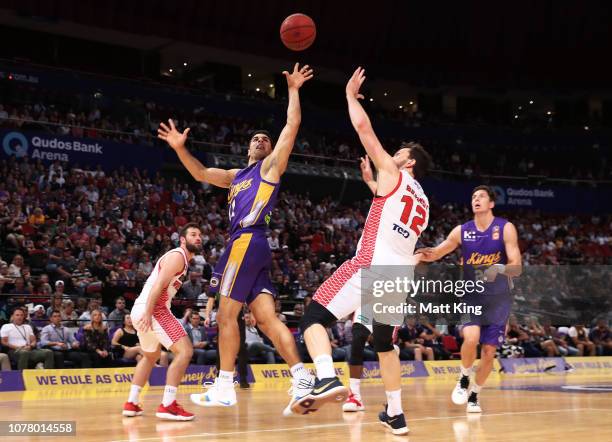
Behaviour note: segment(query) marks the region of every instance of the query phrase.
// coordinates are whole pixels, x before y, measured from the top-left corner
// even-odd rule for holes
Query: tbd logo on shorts
[[[393,226],[393,231],[395,231],[405,238],[409,238],[410,236],[410,232],[397,224],[394,223]]]
[[[217,287],[219,284],[219,279],[216,277],[212,277],[210,281],[210,286],[213,287]]]

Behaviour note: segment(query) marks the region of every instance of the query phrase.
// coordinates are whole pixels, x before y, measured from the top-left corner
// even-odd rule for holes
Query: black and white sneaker
[[[462,375],[458,381],[452,393],[451,398],[453,403],[459,405],[465,404],[468,399],[468,390],[470,382],[469,376]]]
[[[315,383],[310,394],[291,404],[291,411],[295,414],[308,414],[315,411],[325,404],[330,402],[334,402],[342,405],[348,396],[349,392],[348,388],[344,386],[337,376],[332,378],[315,379]]]
[[[481,413],[482,411],[481,407],[478,400],[478,394],[472,391],[469,396],[467,403],[467,406],[466,411],[469,413]]]
[[[379,419],[380,423],[386,427],[391,430],[394,435],[404,435],[409,433],[405,418],[403,413],[392,417],[388,415],[386,411],[379,412]]]

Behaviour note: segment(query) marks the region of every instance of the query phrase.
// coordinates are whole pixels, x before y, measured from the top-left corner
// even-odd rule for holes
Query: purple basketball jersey
[[[507,258],[503,235],[504,226],[508,221],[502,218],[495,217],[490,226],[484,231],[479,231],[473,220],[461,225],[461,242],[463,269],[464,280],[479,280],[483,271],[488,267],[495,264],[507,264]],[[512,300],[510,293],[510,281],[508,277],[502,274],[498,274],[494,282],[484,282],[484,292],[471,294],[463,299],[469,304],[483,305],[483,313],[481,317],[473,317],[473,322],[482,325],[505,325],[511,310]]]
[[[466,223],[461,226],[461,247],[465,278],[469,280],[475,280],[477,271],[495,264],[507,264],[507,259],[503,235],[504,226],[508,221],[502,218],[495,217],[489,227],[483,232],[478,230],[473,220]],[[498,275],[494,282],[486,283],[485,288],[487,293],[509,293],[509,278],[503,275]]]
[[[228,205],[230,224],[230,234],[233,238],[238,233],[258,231],[265,232],[273,209],[276,203],[279,183],[271,183],[264,180],[261,176],[261,160],[239,171],[230,186],[228,197]]]

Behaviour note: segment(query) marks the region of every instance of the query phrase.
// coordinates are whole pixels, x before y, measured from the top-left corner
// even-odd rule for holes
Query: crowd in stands
[[[102,366],[133,363],[141,356],[128,308],[152,270],[157,257],[178,244],[177,228],[191,221],[202,226],[204,251],[191,261],[190,272],[173,308],[181,318],[197,350],[193,362],[210,363],[216,358],[216,324],[213,315],[203,318],[211,272],[225,246],[228,218],[224,207],[225,193],[136,170],[117,170],[107,174],[100,170],[85,170],[57,162],[48,166],[21,158],[0,161],[0,322],[5,324],[2,330],[3,346],[11,355],[15,366]],[[313,200],[306,194],[282,192],[270,220],[269,245],[273,252],[272,277],[278,292],[277,314],[293,329],[318,286],[346,259],[353,255],[371,201],[362,201],[346,207],[331,199]],[[612,256],[612,220],[605,216],[543,216],[529,211],[510,215],[517,227],[525,266],[569,264],[610,264]],[[522,326],[511,321],[507,345],[516,347],[513,354],[536,355],[610,354],[612,339],[607,325],[611,317],[595,318],[611,311],[609,299],[583,304],[579,310],[592,316],[561,320],[554,318],[555,329],[542,313]],[[460,328],[442,324],[433,325],[425,318],[410,319],[399,333],[402,359],[451,358],[461,340]],[[472,217],[467,207],[431,205],[430,225],[420,240],[425,246],[439,243],[454,226]],[[270,362],[279,358],[246,311],[248,353],[253,361]],[[349,317],[329,329],[336,360],[345,360],[351,338]],[[558,306],[548,307],[550,296],[540,296],[541,303],[532,305],[530,286],[519,292],[528,306],[550,312],[566,309],[567,294],[558,293]],[[449,263],[458,262],[456,253],[444,259]],[[159,364],[166,364],[172,354],[165,354]],[[593,288],[605,292],[609,284]],[[295,336],[304,352],[298,331]]]
[[[53,90],[47,90],[39,86],[12,83],[0,88],[0,127],[37,130],[78,137],[113,139],[124,143],[155,144],[159,123],[173,117],[180,128],[191,127],[190,139],[207,143],[206,150],[242,156],[246,154],[249,134],[256,128],[280,128],[283,122],[265,112],[259,120],[222,116],[209,110],[204,106],[171,106],[145,99],[104,96],[101,100],[89,95]],[[465,141],[461,137],[451,140],[430,136],[425,139],[416,140],[427,147],[435,160],[434,169],[460,177],[470,178],[488,174],[492,175],[525,177],[535,175],[568,179],[599,180],[612,179],[612,167],[607,158],[608,146],[597,144],[569,148],[543,143],[531,145],[493,140]],[[295,146],[293,160],[314,163],[326,161],[318,157],[328,157],[336,166],[349,166],[364,153],[354,134],[328,130],[323,132],[305,124]],[[383,132],[379,134],[388,150],[393,151],[404,141]],[[420,125],[422,113],[406,114],[400,123],[408,128]]]

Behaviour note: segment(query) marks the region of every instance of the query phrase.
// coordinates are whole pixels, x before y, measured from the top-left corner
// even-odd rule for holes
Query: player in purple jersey
[[[248,153],[248,166],[243,169],[226,170],[206,167],[188,152],[185,146],[189,128],[181,132],[177,131],[172,120],[166,125],[162,123],[158,132],[160,138],[166,141],[176,152],[180,160],[194,178],[224,188],[229,188],[228,205],[230,224],[230,239],[223,254],[218,262],[211,279],[211,292],[221,294],[217,319],[219,330],[220,370],[213,386],[204,393],[191,395],[192,401],[200,406],[230,406],[236,404],[233,376],[240,341],[237,319],[245,302],[254,315],[260,330],[269,337],[280,354],[290,367],[293,387],[291,400],[284,413],[291,414],[291,407],[305,398],[312,391],[313,379],[301,362],[292,333],[276,316],[274,300],[275,292],[269,276],[272,255],[266,237],[270,215],[275,205],[281,176],[285,172],[301,121],[299,90],[302,85],[313,77],[313,72],[307,64],[301,68],[296,62],[292,73],[283,72],[287,81],[289,99],[286,124],[273,148],[270,134],[263,130],[255,131],[251,137]]]
[[[472,208],[475,219],[462,225],[456,226],[442,243],[435,247],[416,250],[423,254],[421,261],[428,262],[435,261],[454,251],[457,247],[461,247],[465,280],[480,280],[484,282],[484,292],[464,297],[464,302],[482,305],[483,314],[478,317],[473,315],[463,328],[464,341],[461,348],[461,376],[452,393],[452,401],[456,404],[467,404],[467,412],[481,412],[478,395],[492,369],[497,347],[503,342],[507,322],[512,302],[510,294],[511,278],[520,275],[522,268],[516,228],[513,224],[504,219],[495,217],[492,210],[495,204],[495,195],[492,189],[486,186],[477,186],[472,193]],[[474,384],[470,388],[470,376],[477,353],[477,345],[481,344],[481,357]]]

